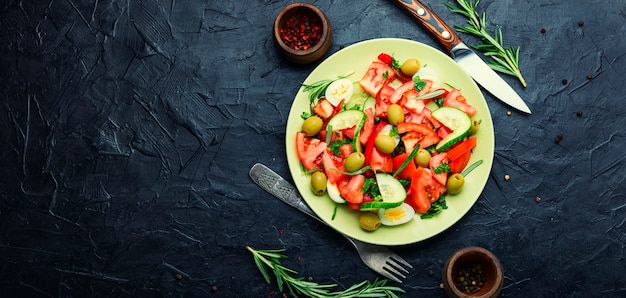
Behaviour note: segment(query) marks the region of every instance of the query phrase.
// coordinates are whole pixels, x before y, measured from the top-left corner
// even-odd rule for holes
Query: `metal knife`
[[[452,57],[463,70],[467,73],[481,86],[503,102],[520,111],[530,114],[531,112],[529,108],[515,91],[493,70],[475,53],[466,45],[465,45],[456,32],[428,7],[418,0],[392,0],[413,17],[442,44],[445,49],[450,52]]]

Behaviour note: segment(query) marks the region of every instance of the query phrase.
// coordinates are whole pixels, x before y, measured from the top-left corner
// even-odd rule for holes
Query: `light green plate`
[[[493,163],[494,147],[493,125],[489,110],[481,91],[472,79],[458,67],[451,58],[438,50],[422,43],[401,39],[385,38],[364,41],[345,48],[330,56],[312,71],[304,83],[309,84],[325,79],[334,79],[338,76],[354,72],[349,78],[355,82],[361,79],[371,61],[376,60],[378,55],[383,52],[388,53],[401,62],[410,58],[417,58],[422,64],[437,71],[443,83],[447,83],[461,90],[466,99],[478,110],[473,119],[482,121],[477,134],[477,145],[474,150],[469,165],[481,159],[482,164],[467,176],[464,188],[460,194],[446,196],[448,209],[430,219],[420,219],[418,215],[409,223],[399,226],[390,227],[384,226],[373,232],[368,232],[360,228],[358,220],[358,211],[349,210],[345,205],[338,206],[326,195],[317,197],[311,190],[308,176],[302,172],[295,145],[295,136],[304,121],[301,117],[302,112],[309,111],[309,103],[308,94],[300,90],[296,95],[291,108],[286,128],[286,149],[289,167],[295,184],[303,198],[315,213],[331,227],[344,234],[368,243],[391,246],[412,244],[433,237],[449,228],[464,216],[478,199],[487,181]],[[337,210],[334,220],[332,218],[336,205]]]

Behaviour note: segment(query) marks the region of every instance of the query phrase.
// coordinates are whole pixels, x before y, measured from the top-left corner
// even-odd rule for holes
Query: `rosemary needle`
[[[364,281],[339,292],[331,292],[330,290],[338,285],[334,284],[322,285],[315,282],[307,281],[301,277],[295,278],[290,274],[297,274],[297,272],[282,265],[280,260],[288,257],[282,254],[283,249],[273,250],[256,250],[248,246],[247,250],[251,252],[257,266],[267,283],[271,283],[271,276],[274,276],[279,289],[282,293],[284,286],[294,296],[304,295],[310,297],[317,297],[321,298],[330,297],[385,297],[398,298],[398,293],[406,293],[400,287],[388,286],[386,284],[388,280],[377,280],[372,283],[368,281]]]
[[[505,49],[503,45],[503,38],[501,28],[496,28],[493,36],[486,30],[486,14],[484,11],[481,16],[476,10],[480,0],[455,0],[460,7],[447,2],[443,3],[453,12],[461,14],[468,18],[468,25],[463,27],[455,26],[458,31],[475,35],[483,41],[483,44],[472,47],[482,52],[491,59],[488,63],[491,68],[500,72],[517,77],[524,87],[528,85],[523,77],[519,68],[519,55],[520,47]]]

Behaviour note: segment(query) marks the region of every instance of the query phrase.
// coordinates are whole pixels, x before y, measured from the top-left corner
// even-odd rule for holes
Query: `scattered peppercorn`
[[[478,292],[483,286],[486,282],[485,275],[482,266],[478,263],[471,262],[471,263],[462,264],[459,268],[455,282],[456,286],[462,291],[467,294]]]
[[[582,27],[584,24],[584,20],[583,22],[582,20],[578,22],[578,26]]]
[[[576,115],[578,116],[576,117],[582,117],[583,116],[583,112],[581,111],[577,111]]]
[[[182,280],[182,275],[180,274],[175,274],[175,279],[178,280]]]
[[[306,14],[294,13],[286,19],[280,30],[280,36],[283,42],[289,47],[295,50],[306,50],[314,46],[320,41],[322,34],[322,25],[321,20],[317,17]]]
[[[288,297],[286,293],[283,293],[282,296],[282,298],[287,298]]]
[[[506,114],[508,116],[510,116],[512,114],[511,111],[507,111]]]
[[[505,181],[509,181],[510,179],[510,177],[507,173],[505,176],[504,174],[504,179]]]
[[[433,270],[429,270],[428,273],[431,277],[432,276],[434,275],[434,271]]]
[[[587,79],[592,79],[593,77],[593,75],[591,74],[587,74],[586,78],[587,76]]]
[[[214,285],[211,287],[211,291],[213,292],[217,292],[217,287],[218,286]]]
[[[563,138],[563,136],[560,132],[555,138],[555,143],[559,143]]]
[[[563,79],[562,82],[563,85],[566,85],[568,81],[567,79]]]
[[[546,29],[545,28],[541,28],[540,32],[543,33],[547,32],[546,31]]]

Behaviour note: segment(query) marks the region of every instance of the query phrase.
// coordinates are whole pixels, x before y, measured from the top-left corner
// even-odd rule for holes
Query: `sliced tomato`
[[[380,171],[389,172],[393,171],[393,161],[391,155],[380,152],[375,146],[375,141],[376,137],[383,127],[384,127],[389,123],[382,121],[376,125],[369,138],[366,145],[365,152],[365,156],[366,164],[370,166],[372,170],[376,171]]]
[[[320,168],[320,164],[321,162],[319,158],[321,154],[322,154],[326,151],[327,145],[325,142],[321,142],[319,139],[306,137],[306,134],[303,132],[297,132],[296,137],[296,144],[297,154],[300,160],[304,167],[307,171],[311,170],[315,168]]]
[[[458,89],[452,89],[447,95],[444,100],[444,106],[449,106],[456,107],[462,110],[471,117],[476,113],[476,109],[472,105],[468,103],[466,99],[461,93]]]
[[[394,92],[395,92],[395,88],[392,87],[388,85],[385,85],[381,90],[376,98],[375,114],[376,116],[386,118],[387,116],[387,112],[388,108],[391,104],[391,103],[390,99]]]
[[[403,141],[406,152],[412,152],[415,147],[419,144],[421,148],[426,148],[433,145],[438,143],[440,139],[436,132],[433,129],[426,125],[409,122],[405,122],[397,124],[398,133],[402,135],[401,140]]]
[[[428,93],[431,92],[432,86],[433,86],[433,82],[430,80],[423,80],[426,84],[417,94],[417,96],[420,96]],[[431,99],[426,102],[433,100]]]
[[[373,61],[370,65],[368,69],[362,78],[359,82],[360,87],[366,92],[372,96],[376,97],[381,89],[387,84],[395,79],[395,74],[392,68],[386,64],[382,62],[378,61]]]
[[[445,126],[441,126],[437,131],[438,136],[442,139],[444,138],[451,133],[452,133],[452,130]]]
[[[372,108],[369,108],[364,111],[366,115],[366,119],[359,137],[359,142],[360,140],[361,144],[366,144],[369,138],[373,131],[375,124],[374,112]]]
[[[431,174],[435,180],[441,184],[445,185],[447,183],[448,173],[447,171],[442,171],[438,173],[434,170],[436,169],[444,164],[449,164],[449,160],[446,153],[444,152],[445,153],[440,153],[436,154],[431,157],[429,165],[430,169],[432,172]]]
[[[340,157],[341,157],[344,159],[345,159],[353,152],[353,148],[352,144],[344,144],[339,147]]]
[[[452,161],[454,161],[465,154],[467,152],[471,151],[476,145],[476,139],[475,137],[471,137],[459,143],[449,150],[447,153],[448,158]]]
[[[405,93],[411,90],[415,90],[413,81],[408,81],[410,82],[406,82],[397,88],[390,98],[390,102],[393,103],[398,103],[402,98]]]
[[[451,173],[461,173],[465,168],[469,162],[469,161],[471,157],[471,151],[467,151],[462,155],[449,163],[449,167],[451,168]]]
[[[348,176],[340,182],[337,186],[339,191],[341,195],[347,202],[355,204],[359,204],[363,202],[363,193],[362,189],[364,184],[365,179],[365,175],[354,175],[352,176]]]
[[[328,150],[324,150],[322,154],[322,162],[324,167],[324,171],[328,179],[332,184],[339,185],[340,181],[346,176],[341,172],[345,172],[344,164],[343,166],[344,161],[341,157],[335,156]]]
[[[354,138],[356,131],[356,125],[349,128],[343,129],[342,131],[343,135],[351,139],[355,139]]]
[[[445,187],[437,182],[432,176],[430,172],[424,168],[418,167],[415,172],[414,178],[411,182],[410,189],[410,193],[405,202],[411,206],[417,213],[422,214],[426,213],[430,208],[432,203],[438,200],[441,195],[445,192]]]
[[[416,167],[415,163],[411,159],[407,164],[401,172],[396,176],[397,178],[410,180],[411,178],[412,180],[415,175]],[[394,172],[398,170],[402,165],[410,154],[411,153],[403,153],[392,158],[393,164],[393,170]]]
[[[329,101],[324,98],[323,98],[318,101],[318,102],[313,108],[313,112],[321,118],[325,120],[329,119],[333,114],[334,110],[333,106]]]

